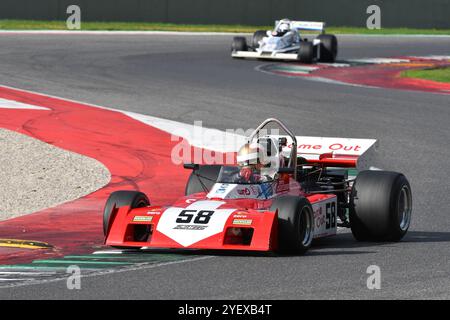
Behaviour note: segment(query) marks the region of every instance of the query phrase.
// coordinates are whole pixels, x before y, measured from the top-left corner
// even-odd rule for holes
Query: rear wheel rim
[[[412,200],[410,188],[406,185],[404,185],[400,191],[399,197],[398,200],[398,214],[399,226],[402,231],[406,231],[409,227],[411,219],[412,204]]]
[[[308,207],[304,207],[301,212],[301,217],[300,215],[299,223],[300,237],[302,246],[307,247],[311,244],[313,237],[313,223],[312,212],[310,208]]]

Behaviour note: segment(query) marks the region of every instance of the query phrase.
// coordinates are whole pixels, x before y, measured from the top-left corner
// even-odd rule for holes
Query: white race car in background
[[[325,34],[325,22],[292,21],[288,19],[284,19],[275,22],[275,27],[273,31],[258,30],[253,34],[251,45],[248,45],[245,37],[234,37],[231,50],[231,56],[234,58],[247,58],[268,59],[291,60],[298,61],[304,63],[311,63],[315,60],[322,62],[334,62],[336,58],[338,49],[337,38],[333,35],[329,34]],[[310,42],[308,39],[302,39],[299,32],[300,30],[317,31],[322,33]]]

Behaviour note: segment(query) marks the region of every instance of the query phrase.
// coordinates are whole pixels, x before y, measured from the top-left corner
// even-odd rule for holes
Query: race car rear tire
[[[354,183],[350,197],[350,224],[352,232],[356,240],[361,241],[397,241],[401,240],[408,230],[411,221],[412,203],[411,187],[408,181],[404,175],[400,173],[387,171],[362,171],[358,175]]]
[[[278,212],[278,251],[284,253],[292,253],[303,254],[308,250],[312,243],[314,230],[314,219],[312,206],[306,198],[293,196],[281,196],[273,201],[270,210]]]
[[[260,41],[265,37],[267,36],[267,32],[264,30],[258,30],[253,34],[252,41],[252,46],[254,49],[259,48],[259,41]]]
[[[234,37],[233,40],[232,44],[231,49],[232,52],[241,51],[248,51],[248,46],[245,37]]]
[[[149,206],[150,202],[148,198],[144,193],[137,191],[132,191],[127,190],[123,191],[116,191],[110,194],[103,211],[103,231],[105,236],[107,235],[110,225],[111,216],[113,212],[113,208],[119,208],[124,206],[128,206],[132,209],[142,207]]]
[[[215,183],[219,175],[222,165],[200,165],[198,170],[193,170],[189,177],[185,190],[185,195],[187,196],[196,193],[202,192],[209,191]]]
[[[300,48],[298,52],[298,58],[299,62],[306,63],[308,63],[306,64],[312,63],[314,56],[314,50],[313,43],[308,41],[302,41],[300,44]]]
[[[320,54],[319,61],[322,62],[327,62],[329,63],[334,62],[337,56],[338,50],[338,44],[336,36],[329,34],[322,34],[317,37],[320,41]]]

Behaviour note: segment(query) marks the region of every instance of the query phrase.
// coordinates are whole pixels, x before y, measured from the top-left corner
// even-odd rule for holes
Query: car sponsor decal
[[[151,222],[153,218],[153,216],[136,216],[133,218],[133,222]]]
[[[276,186],[276,193],[280,193],[289,191],[289,186],[290,188],[289,180],[287,183],[284,181],[280,179],[277,183]]]
[[[207,228],[207,226],[188,225],[179,225],[175,227],[174,228],[174,229],[181,230],[203,230]]]
[[[251,225],[252,223],[252,219],[234,219],[232,223],[232,224],[237,225]]]
[[[237,189],[237,193],[240,195],[247,195],[247,196],[251,194],[250,189],[246,187],[239,189]]]
[[[157,208],[153,208],[149,209],[146,213],[148,215],[160,215],[163,209],[159,207]]]
[[[262,193],[263,194],[265,198],[270,198],[273,194],[273,187],[272,183],[264,183],[260,185]]]
[[[256,197],[260,197],[262,194],[261,190],[258,185],[251,185],[249,186],[252,192],[252,194],[258,196]]]
[[[152,215],[160,215],[161,213],[161,211],[149,211],[145,214]]]
[[[249,212],[245,211],[236,211],[233,216],[235,218],[247,218],[247,213]]]
[[[334,197],[326,200],[314,203],[312,205],[314,213],[314,237],[320,237],[325,236],[332,235],[336,234],[337,230],[337,207],[336,198]]]
[[[218,201],[207,200],[203,201],[196,201],[185,208],[175,207],[168,208],[162,215],[157,226],[157,230],[186,248],[187,247],[197,242],[207,238],[223,231],[226,222],[235,209],[220,209],[221,205],[226,203],[222,201]]]
[[[217,188],[216,193],[221,194],[226,192],[228,187],[228,185],[227,184],[223,184],[221,185]]]
[[[234,199],[248,198],[249,199],[265,199],[273,195],[273,190],[266,190],[269,188],[273,189],[270,183],[266,183],[265,189],[263,189],[261,185],[257,184],[247,185],[244,186],[239,184],[224,184],[216,183],[208,194],[208,198]]]

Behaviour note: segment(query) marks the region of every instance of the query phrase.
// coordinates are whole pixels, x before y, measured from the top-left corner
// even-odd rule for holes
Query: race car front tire
[[[259,41],[260,41],[265,37],[267,36],[267,32],[264,30],[258,30],[253,34],[252,41],[252,45],[253,49],[259,48]]]
[[[404,175],[400,173],[387,171],[362,171],[358,175],[354,183],[350,197],[350,210],[349,214],[352,233],[356,240],[361,241],[397,241],[401,240],[408,230],[411,221],[412,203],[411,187],[408,181]]]
[[[233,40],[232,44],[231,49],[232,52],[243,51],[248,51],[248,46],[245,37],[234,37]]]
[[[306,41],[302,41],[300,44],[300,48],[298,52],[298,57],[299,62],[310,64],[308,63],[312,63],[314,56],[314,47],[312,42]]]
[[[193,170],[189,177],[185,190],[185,195],[187,196],[196,193],[209,191],[215,183],[219,175],[222,165],[200,165],[197,170]]]
[[[314,227],[314,219],[312,206],[306,198],[294,196],[281,196],[273,201],[270,210],[278,213],[278,251],[282,253],[289,253],[304,254],[310,247],[313,239]]]
[[[320,55],[318,58],[320,62],[327,62],[329,63],[334,62],[337,56],[338,50],[338,44],[336,36],[329,34],[322,34],[317,37],[317,39],[320,40]]]
[[[128,206],[132,209],[137,208],[148,206],[151,204],[148,198],[144,193],[137,191],[132,191],[126,190],[124,191],[116,191],[110,194],[103,211],[103,231],[105,236],[107,235],[109,230],[112,217],[113,209]]]

